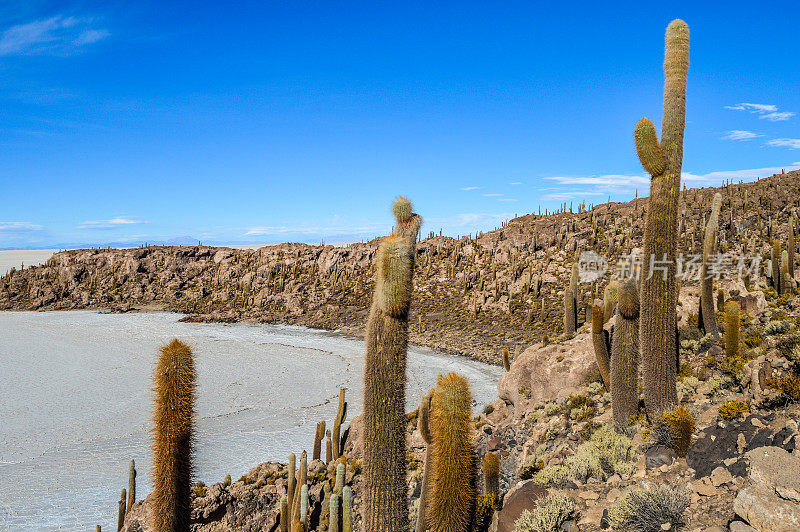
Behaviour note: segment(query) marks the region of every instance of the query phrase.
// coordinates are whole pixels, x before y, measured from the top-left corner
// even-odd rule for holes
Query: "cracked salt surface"
[[[311,449],[317,420],[325,419],[329,424],[336,413],[339,386],[347,387],[348,421],[361,412],[364,343],[358,340],[304,328],[274,325],[177,323],[181,315],[166,313],[107,315],[84,311],[62,312],[0,312],[0,530],[88,530],[100,523],[104,529],[114,529],[120,489],[127,486],[128,460],[137,460],[137,498],[151,492],[149,436],[152,399],[151,374],[158,348],[174,336],[188,342],[195,351],[199,383],[197,404],[196,479],[211,484],[229,474],[236,479],[260,462],[287,460],[289,453]],[[497,397],[496,384],[503,369],[421,348],[409,348],[407,410],[414,409],[422,393],[435,385],[436,374],[457,371],[469,379],[478,409]]]

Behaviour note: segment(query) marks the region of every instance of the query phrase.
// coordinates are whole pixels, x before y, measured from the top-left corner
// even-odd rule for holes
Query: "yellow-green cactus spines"
[[[619,284],[619,299],[617,307],[615,328],[612,340],[612,346],[610,370],[612,406],[614,424],[618,431],[626,432],[631,418],[638,414],[638,369],[639,347],[639,322],[640,304],[637,287],[634,280],[630,279]]]
[[[154,372],[155,392],[153,452],[153,474],[154,490],[152,495],[151,528],[159,532],[188,532],[190,524],[192,463],[196,374],[193,355],[189,346],[175,339],[161,349],[159,358]]]
[[[417,234],[422,219],[413,212],[409,202],[400,199],[395,202],[396,225],[393,234],[383,239],[379,245],[376,261],[377,268],[373,300],[367,325],[364,375],[363,488],[363,520],[365,529],[375,532],[385,532],[409,529],[406,486],[405,403],[406,363],[408,336],[408,317],[411,301]]]
[[[496,501],[498,500],[499,494],[499,485],[500,459],[497,453],[488,452],[484,457],[482,465],[483,466],[484,486],[484,495],[493,495]]]
[[[428,528],[431,532],[466,532],[470,530],[474,515],[476,497],[475,482],[476,459],[472,433],[471,408],[472,397],[467,380],[463,377],[454,373],[439,377],[436,391],[431,400],[430,424],[432,440],[432,482],[426,513]]]
[[[343,512],[342,523],[342,532],[353,532],[353,521],[352,498],[352,491],[349,485],[343,488],[342,501]]]
[[[715,339],[719,336],[713,299],[713,276],[708,274],[709,261],[716,251],[719,213],[722,201],[721,193],[716,193],[713,199],[710,216],[706,224],[703,246],[702,263],[700,276],[701,288],[699,325],[706,334],[711,334]]]
[[[342,455],[341,426],[346,418],[347,408],[347,404],[345,400],[345,388],[340,386],[339,395],[339,401],[338,408],[334,424],[332,436],[333,451],[333,460],[337,459]]]
[[[676,267],[678,218],[685,118],[686,88],[689,54],[689,31],[685,22],[676,19],[666,27],[664,73],[665,77],[661,142],[658,144],[667,163],[654,165],[646,157],[642,162],[648,171],[653,170],[646,218],[641,289],[640,339],[643,369],[645,404],[649,414],[656,416],[672,408],[677,402],[676,378],[677,374],[675,332],[677,325],[677,290]],[[650,125],[640,123],[638,137],[649,143],[652,131]],[[636,151],[647,154],[649,147],[640,144]]]
[[[729,301],[725,306],[725,326],[724,335],[726,358],[733,359],[739,358],[740,354],[740,308],[738,302],[734,301]]]

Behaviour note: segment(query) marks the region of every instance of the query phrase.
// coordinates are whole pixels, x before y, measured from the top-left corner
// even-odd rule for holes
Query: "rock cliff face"
[[[372,261],[378,241],[341,247],[286,244],[249,250],[201,246],[74,250],[58,253],[42,266],[11,272],[0,279],[0,310],[108,309],[120,312],[141,309],[159,309],[187,313],[186,320],[280,322],[361,334],[366,321],[373,281]],[[568,286],[572,265],[582,251],[595,251],[612,265],[642,242],[646,197],[629,202],[605,204],[593,208],[564,206],[561,212],[547,215],[531,214],[515,218],[496,231],[459,239],[429,236],[418,245],[410,333],[414,343],[499,364],[503,347],[523,350],[546,335],[554,338],[563,328],[563,290]],[[685,254],[700,253],[702,219],[715,192],[722,192],[721,248],[726,252],[736,251],[726,242],[743,241],[746,253],[767,255],[770,238],[786,239],[786,223],[772,224],[772,220],[783,220],[798,198],[796,183],[800,172],[789,172],[748,184],[684,191],[680,247]],[[601,294],[607,275],[600,281],[579,284],[577,293],[579,324],[585,321],[587,307]],[[743,301],[746,306],[759,302]]]

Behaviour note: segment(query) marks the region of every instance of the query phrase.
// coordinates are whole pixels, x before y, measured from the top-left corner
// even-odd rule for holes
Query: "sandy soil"
[[[335,413],[339,386],[346,386],[349,405],[348,420],[361,412],[363,341],[298,327],[237,324],[178,324],[179,315],[166,313],[113,315],[81,312],[0,312],[0,365],[0,420],[0,530],[84,530],[96,524],[113,527],[119,491],[127,485],[127,461],[134,457],[139,469],[137,492],[141,496],[151,491],[149,441],[152,369],[159,346],[176,335],[195,347],[199,377],[196,477],[209,483],[220,480],[229,472],[235,479],[255,464],[268,460],[286,460],[289,453],[312,448],[315,423],[324,418],[330,423]],[[408,410],[413,409],[422,392],[433,386],[437,374],[455,370],[467,376],[472,384],[477,408],[496,398],[496,383],[503,369],[422,349],[409,350]]]

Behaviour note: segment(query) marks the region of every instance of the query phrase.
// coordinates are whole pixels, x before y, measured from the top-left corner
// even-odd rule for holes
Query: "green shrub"
[[[689,503],[689,499],[684,489],[678,486],[662,485],[657,486],[637,487],[626,493],[609,513],[609,520],[615,529],[630,532],[659,532],[666,529],[673,531],[678,530],[686,525],[684,513]],[[669,524],[670,528],[661,528],[665,524]]]
[[[749,404],[744,401],[738,400],[730,400],[719,405],[718,414],[720,418],[727,421],[739,418],[743,414],[749,412],[750,408]]]
[[[679,457],[685,457],[688,453],[692,438],[695,426],[695,420],[689,411],[684,406],[678,406],[674,410],[664,413],[660,420],[654,424],[658,427],[665,427],[669,435],[670,445]]]
[[[531,478],[532,482],[543,487],[548,487],[563,488],[569,479],[569,470],[564,466],[558,465],[556,466],[548,466],[543,468],[534,474]]]
[[[775,321],[771,321],[766,325],[765,330],[766,335],[775,335],[787,333],[791,327],[791,322],[784,320],[777,320]]]
[[[557,532],[563,523],[572,519],[576,518],[578,513],[572,500],[558,493],[552,493],[538,502],[533,511],[529,510],[525,510],[515,522],[514,532]]]
[[[732,385],[733,381],[730,376],[726,375],[722,375],[720,376],[713,376],[708,379],[707,383],[709,387],[710,393],[713,395],[720,395],[722,391]]]

